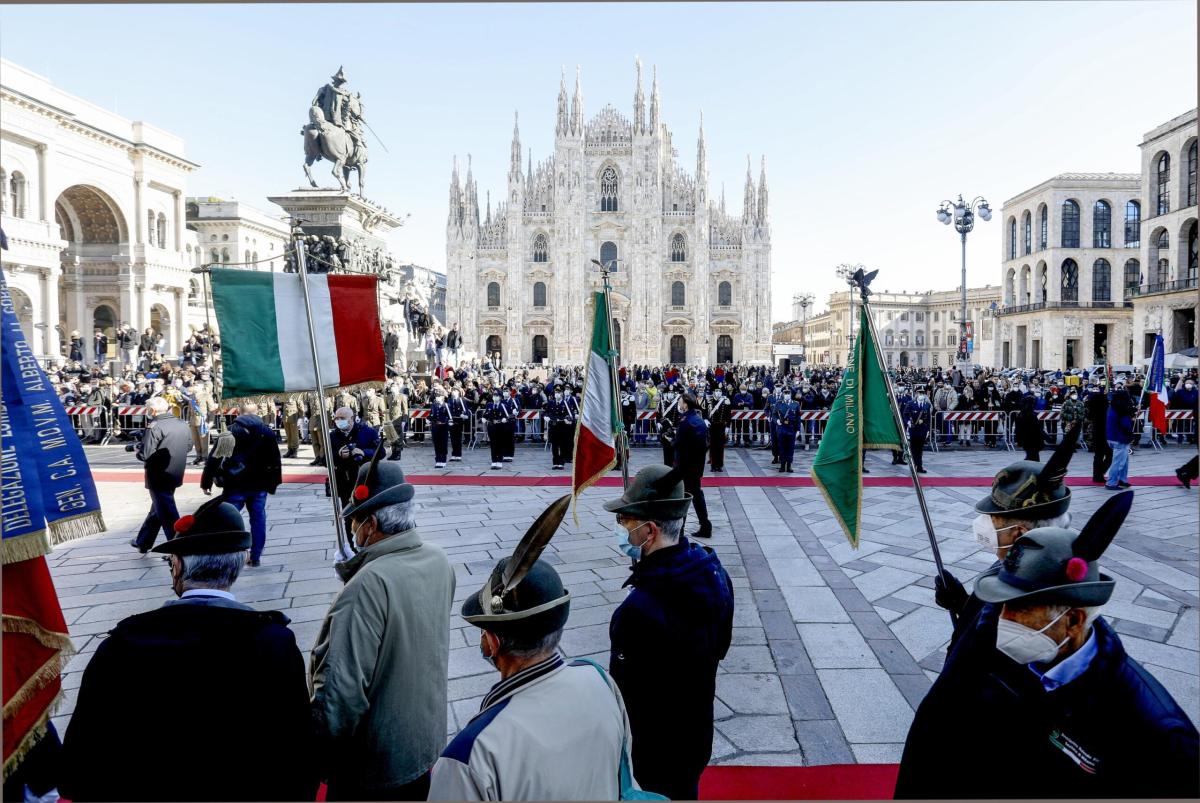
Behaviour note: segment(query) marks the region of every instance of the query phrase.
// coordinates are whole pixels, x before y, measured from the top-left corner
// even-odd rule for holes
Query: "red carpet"
[[[892,800],[899,764],[863,765],[831,765],[804,767],[733,766],[709,766],[701,777],[700,790],[702,800]]]
[[[571,487],[570,474],[560,474],[544,476],[519,476],[499,474],[473,475],[442,475],[408,474],[406,480],[415,485],[435,485],[513,487]],[[702,485],[707,488],[746,487],[815,488],[812,478],[805,476],[780,476],[773,474],[765,477],[745,476],[705,476]],[[993,478],[989,476],[969,477],[941,477],[927,476],[922,479],[922,486],[927,488],[946,487],[990,487]],[[143,482],[142,470],[132,469],[99,469],[92,472],[94,482]],[[283,483],[321,483],[326,479],[326,473],[306,468],[283,473]],[[903,476],[863,477],[863,485],[869,488],[911,487],[911,479]],[[1133,486],[1159,487],[1179,485],[1174,476],[1130,477]],[[600,479],[596,485],[600,487],[620,487],[622,483],[619,473]],[[1066,483],[1073,487],[1102,487],[1092,484],[1089,477],[1068,477]],[[188,470],[186,484],[198,484],[200,475],[200,470]]]

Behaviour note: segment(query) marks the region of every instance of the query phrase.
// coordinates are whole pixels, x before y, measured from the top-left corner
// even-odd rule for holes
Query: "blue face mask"
[[[337,428],[344,431],[350,428],[352,422],[342,419],[335,420],[335,424]]]
[[[618,541],[618,547],[623,553],[634,561],[639,561],[642,557],[642,545],[633,545],[628,537],[646,524],[645,522],[632,530],[628,530],[618,523],[614,525],[613,533]]]

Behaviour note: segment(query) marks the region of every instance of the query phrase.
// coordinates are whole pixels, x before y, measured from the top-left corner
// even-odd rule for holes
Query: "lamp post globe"
[[[943,200],[938,211],[938,220],[946,225],[953,219],[956,232],[960,235],[961,247],[961,308],[958,320],[959,330],[959,342],[958,361],[965,375],[969,375],[968,367],[971,362],[971,340],[968,336],[966,254],[967,235],[974,229],[976,211],[982,220],[989,221],[992,214],[990,206],[982,196],[978,197],[967,203],[960,194],[956,201]]]

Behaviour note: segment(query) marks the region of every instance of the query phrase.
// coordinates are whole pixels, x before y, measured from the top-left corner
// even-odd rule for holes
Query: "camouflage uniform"
[[[377,429],[382,425],[389,412],[387,403],[377,392],[370,395],[364,394],[361,400],[361,415],[364,421],[370,426]]]
[[[398,460],[404,444],[404,435],[409,413],[407,395],[396,392],[400,385],[393,383],[388,389],[386,396],[386,412],[389,425],[384,425],[383,432],[391,448],[390,460]]]
[[[286,396],[283,406],[284,424],[287,451],[285,457],[295,457],[300,441],[299,421],[300,415],[300,409],[303,402],[303,394],[291,393]]]
[[[215,408],[215,404],[207,388],[199,382],[191,386],[191,394],[195,400],[198,411],[192,409],[188,404],[187,419],[198,461],[207,457],[207,435],[201,434],[201,427],[206,421],[209,413]]]
[[[308,392],[304,397],[308,415],[310,440],[313,448],[315,458],[313,462],[314,465],[322,463],[325,457],[325,445],[327,434],[327,422],[321,420],[319,401],[318,395],[314,392]]]

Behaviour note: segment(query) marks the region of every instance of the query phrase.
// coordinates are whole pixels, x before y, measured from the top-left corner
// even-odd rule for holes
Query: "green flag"
[[[863,308],[860,318],[859,333],[837,397],[832,407],[812,468],[813,479],[838,519],[853,549],[858,547],[862,496],[862,457],[864,448],[901,449],[902,437],[896,426],[887,387],[887,379],[879,365],[876,346],[867,319],[867,310]]]

